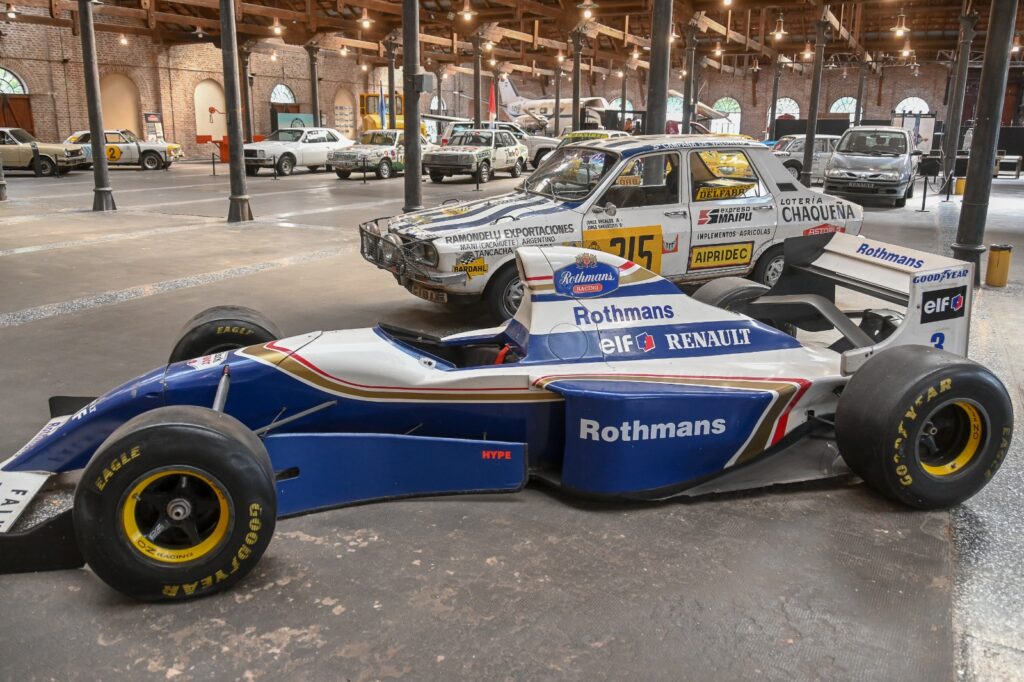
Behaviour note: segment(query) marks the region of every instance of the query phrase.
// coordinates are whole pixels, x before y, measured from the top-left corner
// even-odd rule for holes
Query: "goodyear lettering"
[[[102,492],[114,475],[131,461],[139,457],[141,450],[139,446],[135,446],[129,450],[121,453],[116,457],[110,460],[97,477],[94,484],[97,490]]]
[[[948,268],[940,272],[916,275],[912,279],[913,283],[930,283],[956,280],[967,277],[970,269],[966,268],[950,269]]]
[[[907,465],[903,463],[903,447],[908,437],[905,421],[901,420],[897,427],[897,435],[893,441],[893,450],[892,461],[895,466],[893,470],[902,486],[911,486],[914,479]],[[907,408],[904,415],[905,419],[911,421],[917,421],[920,407],[937,398],[942,394],[952,389],[952,379],[940,379],[938,386],[929,386],[925,392],[918,395]]]

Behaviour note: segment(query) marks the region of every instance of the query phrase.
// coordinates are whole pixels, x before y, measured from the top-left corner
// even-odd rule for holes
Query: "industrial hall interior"
[[[1024,267],[1013,262],[1024,247],[1024,11],[1015,0],[5,0],[0,3],[0,446],[0,680],[702,680],[1008,682],[1024,681],[1024,436]]]

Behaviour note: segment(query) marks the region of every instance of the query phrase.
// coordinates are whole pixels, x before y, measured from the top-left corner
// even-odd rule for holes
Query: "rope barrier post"
[[[33,161],[33,168],[35,177],[42,177],[41,158],[37,144],[33,143],[31,145]]]
[[[0,154],[0,202],[7,201],[7,185],[3,169],[3,163],[2,154]]]
[[[277,159],[276,155],[272,156],[273,178],[275,181],[278,180],[278,172]]]
[[[362,164],[362,173],[363,177],[362,180],[362,184],[367,184],[366,177],[367,168],[366,165],[366,158],[365,154],[361,156]]]
[[[212,176],[216,176],[216,156],[215,152],[211,152],[211,160],[212,172]]]

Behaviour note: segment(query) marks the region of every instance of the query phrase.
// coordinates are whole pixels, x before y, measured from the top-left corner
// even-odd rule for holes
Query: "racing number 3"
[[[662,253],[662,227],[658,225],[650,226],[584,230],[583,247],[598,250],[630,260],[656,273],[660,273]]]

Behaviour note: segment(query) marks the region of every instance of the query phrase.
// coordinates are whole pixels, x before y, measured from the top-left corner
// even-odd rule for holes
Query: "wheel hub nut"
[[[168,505],[167,510],[167,514],[170,519],[174,521],[179,522],[187,518],[191,513],[191,505],[188,500],[178,498],[171,501]]]

